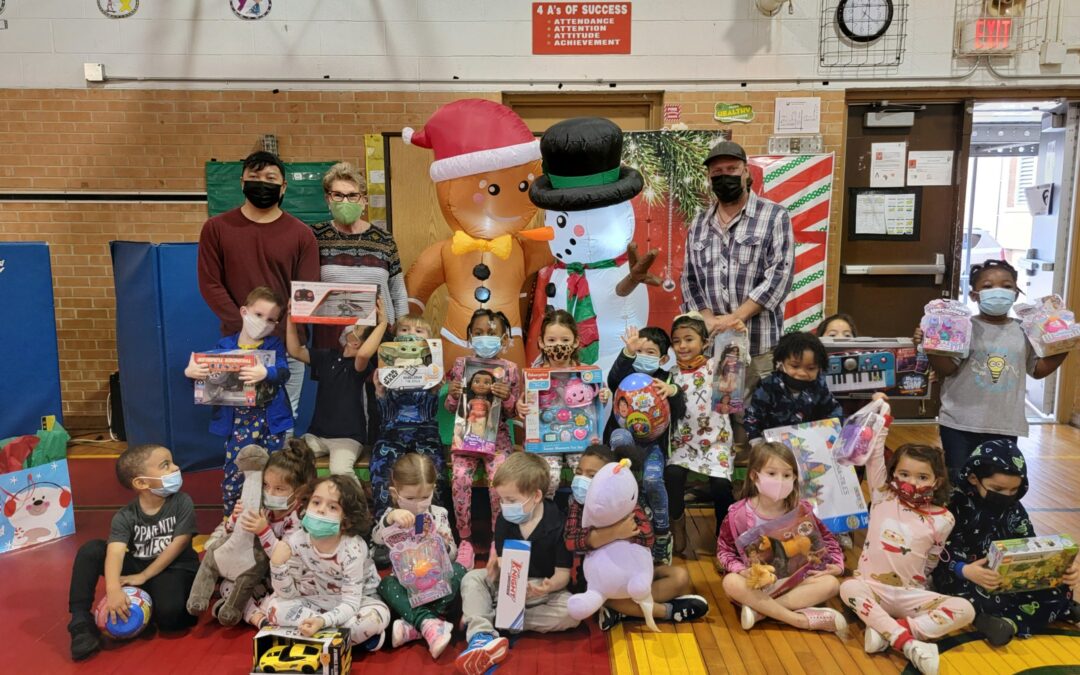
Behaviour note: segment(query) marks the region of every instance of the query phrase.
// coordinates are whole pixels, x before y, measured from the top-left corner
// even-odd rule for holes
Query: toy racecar
[[[273,646],[260,658],[258,666],[261,671],[267,673],[315,673],[323,667],[320,658],[322,651],[318,645],[309,643],[293,643]]]

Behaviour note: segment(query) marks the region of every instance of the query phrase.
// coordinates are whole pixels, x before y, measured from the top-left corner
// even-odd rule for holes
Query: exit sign
[[[976,19],[973,23],[973,30],[969,32],[971,38],[970,47],[972,52],[1007,52],[1013,49],[1014,26],[1012,18],[990,18],[985,17]]]

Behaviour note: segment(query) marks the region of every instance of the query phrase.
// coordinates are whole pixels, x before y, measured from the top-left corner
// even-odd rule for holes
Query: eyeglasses
[[[340,203],[346,201],[353,203],[357,203],[364,197],[360,192],[344,193],[332,191],[328,193],[331,201]]]

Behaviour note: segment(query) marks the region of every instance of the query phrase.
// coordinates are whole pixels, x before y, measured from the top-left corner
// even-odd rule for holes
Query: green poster
[[[311,224],[327,221],[331,217],[325,201],[322,186],[322,177],[335,162],[308,162],[286,163],[286,176],[287,188],[282,209],[306,223]],[[244,200],[242,189],[242,162],[206,162],[206,175],[208,214],[212,216],[240,206]]]

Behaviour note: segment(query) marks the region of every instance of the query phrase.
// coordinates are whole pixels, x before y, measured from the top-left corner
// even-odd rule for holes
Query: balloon
[[[653,378],[642,373],[633,373],[623,379],[613,398],[613,411],[617,424],[622,428],[629,430],[636,440],[645,442],[652,441],[661,436],[670,424],[670,407],[666,399],[660,396]]]

